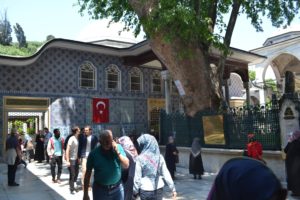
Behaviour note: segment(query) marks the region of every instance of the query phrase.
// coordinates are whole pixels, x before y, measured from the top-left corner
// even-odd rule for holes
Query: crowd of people
[[[69,186],[71,194],[77,193],[80,188],[76,185],[81,165],[81,182],[84,200],[90,200],[89,191],[92,190],[93,200],[103,199],[128,200],[137,199],[138,195],[141,200],[152,199],[156,200],[163,199],[163,189],[166,182],[175,200],[178,195],[174,184],[176,165],[179,161],[179,152],[176,146],[174,136],[169,136],[164,156],[161,155],[157,139],[152,134],[143,134],[139,136],[123,136],[119,138],[114,137],[111,130],[101,130],[98,137],[92,133],[92,129],[89,125],[82,128],[75,126],[66,138],[62,137],[59,129],[54,129],[53,134],[46,128],[36,134],[35,143],[30,136],[26,135],[24,143],[17,131],[13,128],[6,142],[6,159],[8,167],[8,186],[19,186],[15,181],[15,176],[18,164],[22,163],[22,148],[26,149],[26,159],[29,163],[33,159],[39,163],[44,161],[49,164],[53,183],[61,183],[60,179],[64,161],[69,171]],[[207,198],[208,200],[237,199],[271,199],[282,200],[286,198],[287,192],[281,185],[274,173],[267,166],[262,155],[262,144],[256,139],[254,134],[249,134],[244,157],[231,159],[224,164],[217,175]],[[300,131],[295,131],[284,150],[286,154],[287,189],[292,191],[295,196],[300,196],[300,183],[298,178],[300,170]],[[195,179],[201,179],[204,172],[202,157],[201,140],[195,137],[190,147],[189,171]],[[23,161],[25,168],[27,163]]]
[[[89,199],[89,190],[92,190],[93,200],[102,199],[126,199],[130,200],[138,197],[141,199],[162,199],[164,183],[166,182],[170,189],[175,200],[177,194],[173,180],[175,168],[170,175],[171,168],[166,163],[165,159],[160,153],[157,139],[152,135],[148,134],[144,134],[139,137],[131,137],[125,136],[115,139],[111,130],[102,130],[99,134],[99,139],[93,134],[90,125],[80,129],[77,125],[71,129],[71,133],[65,138],[62,137],[59,129],[54,129],[52,134],[47,127],[42,131],[38,131],[34,140],[28,135],[25,136],[25,144],[20,140],[21,136],[13,127],[6,142],[6,154],[8,169],[8,186],[18,186],[19,184],[15,182],[15,177],[17,166],[22,160],[22,153],[21,146],[27,149],[25,158],[29,163],[33,159],[38,163],[49,163],[52,182],[60,184],[63,165],[64,161],[69,171],[69,186],[71,194],[77,193],[80,188],[76,185],[78,178],[80,167],[82,171],[81,179],[83,192],[83,199]],[[176,155],[177,149],[173,145]],[[93,183],[90,182],[93,174]]]

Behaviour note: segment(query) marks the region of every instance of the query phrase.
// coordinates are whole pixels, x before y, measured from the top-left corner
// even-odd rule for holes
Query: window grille
[[[106,73],[106,90],[113,91],[120,91],[120,81],[121,83],[120,76],[120,72],[119,68],[115,65],[112,64],[107,67],[105,71]]]
[[[159,71],[154,71],[152,75],[152,92],[159,93],[161,93],[162,89],[161,91],[161,75]]]
[[[92,63],[88,62],[84,62],[80,67],[80,88],[85,89],[95,89],[96,75],[95,70],[96,72],[95,68]]]
[[[129,73],[130,85],[130,90],[133,91],[140,91],[144,90],[142,89],[143,83],[142,85],[143,79],[141,70],[136,67],[135,67],[131,69]]]

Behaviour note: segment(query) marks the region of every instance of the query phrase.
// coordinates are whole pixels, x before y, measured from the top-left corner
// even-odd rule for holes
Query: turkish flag
[[[109,121],[109,99],[95,98],[93,98],[92,107],[93,105],[93,122],[96,123],[108,123]]]

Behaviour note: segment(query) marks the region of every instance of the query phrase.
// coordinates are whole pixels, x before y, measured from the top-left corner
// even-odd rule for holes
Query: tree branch
[[[211,27],[213,31],[214,29],[217,17],[217,8],[218,0],[211,0],[211,3],[208,9],[209,13],[208,12],[208,17],[211,18],[212,22],[212,23]]]
[[[157,8],[158,8],[159,2],[159,0],[148,0],[144,1],[136,0],[128,0],[128,2],[132,7],[135,11],[139,17],[139,18],[147,16],[151,13],[151,11]]]
[[[231,40],[233,31],[236,23],[237,17],[239,13],[240,5],[240,0],[234,0],[232,7],[232,10],[230,18],[227,26],[226,33],[224,39],[224,44],[228,49],[230,46]],[[226,51],[227,52],[223,52],[220,58],[217,71],[216,78],[217,76],[221,84],[220,85],[218,89],[221,90],[223,79],[224,68],[228,52]],[[223,98],[224,100],[224,95]],[[229,103],[228,101],[227,103]]]
[[[197,18],[199,15],[200,5],[200,1],[198,0],[194,0],[194,8]]]
[[[225,46],[229,48],[230,46],[232,36],[234,28],[236,23],[237,17],[239,13],[239,10],[241,5],[240,0],[234,0],[234,3],[233,3],[231,15],[227,26],[226,33],[224,38],[224,42]]]

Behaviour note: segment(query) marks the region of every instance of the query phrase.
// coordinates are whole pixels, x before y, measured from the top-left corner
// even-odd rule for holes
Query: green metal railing
[[[163,110],[160,115],[160,122],[161,144],[166,144],[167,137],[173,134],[176,138],[176,142],[177,146],[190,147],[191,144],[194,137],[199,137],[202,143],[203,147],[218,147],[232,149],[244,149],[247,142],[247,137],[249,133],[254,133],[257,139],[262,143],[264,150],[280,150],[280,137],[279,114],[279,106],[277,101],[273,101],[271,105],[251,107],[235,108],[231,108],[224,112],[220,113],[209,111],[199,112],[193,118],[180,113],[176,113],[166,114]],[[205,137],[203,121],[203,117],[210,116],[215,116],[219,115],[223,116],[224,144],[207,144],[204,139]]]

